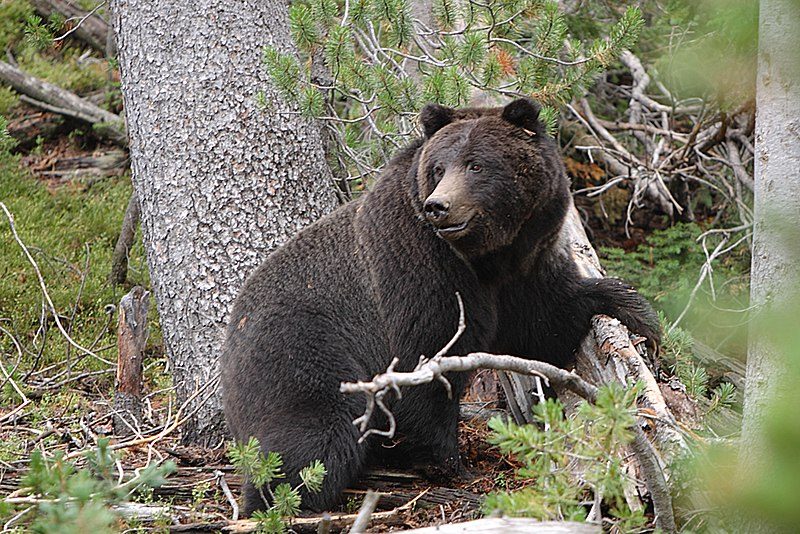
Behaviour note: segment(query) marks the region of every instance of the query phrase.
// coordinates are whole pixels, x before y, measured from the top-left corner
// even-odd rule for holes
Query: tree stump
[[[121,299],[119,306],[118,337],[118,363],[114,404],[115,413],[114,422],[114,430],[117,435],[123,436],[132,434],[138,431],[142,417],[143,360],[148,331],[147,326],[147,316],[150,293],[140,286],[136,286]]]

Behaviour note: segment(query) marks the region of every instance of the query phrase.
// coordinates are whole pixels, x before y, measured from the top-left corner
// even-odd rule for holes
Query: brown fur
[[[369,462],[397,461],[432,464],[447,475],[460,472],[457,435],[458,399],[468,379],[464,373],[449,375],[455,396],[452,401],[438,382],[404,390],[403,399],[389,399],[397,422],[397,436],[390,449],[377,437],[358,445],[358,433],[351,421],[364,412],[364,398],[340,394],[339,382],[371,379],[397,357],[400,371],[412,370],[421,354],[434,355],[455,332],[459,315],[454,293],[460,292],[466,308],[467,330],[448,354],[488,351],[544,360],[568,366],[595,313],[615,315],[633,331],[657,340],[657,319],[644,299],[617,279],[582,280],[570,258],[554,244],[569,205],[568,183],[556,144],[544,134],[535,103],[521,99],[503,108],[454,110],[430,105],[420,114],[426,137],[411,144],[393,159],[372,191],[309,227],[276,252],[250,277],[236,300],[221,361],[224,408],[230,429],[238,441],[257,436],[265,450],[282,453],[289,484],[298,484],[298,471],[314,459],[322,460],[329,472],[321,494],[304,494],[303,505],[317,510],[332,507]],[[450,177],[460,192],[440,218],[425,206],[444,175]],[[246,514],[263,506],[255,488],[245,483]],[[466,213],[472,217],[463,230],[448,233],[448,223],[460,223]],[[386,425],[378,414],[373,425]]]

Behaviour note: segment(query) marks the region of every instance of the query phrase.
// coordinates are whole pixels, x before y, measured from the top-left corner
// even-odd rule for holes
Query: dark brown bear
[[[431,104],[420,113],[425,137],[412,143],[391,161],[373,190],[309,227],[269,257],[245,284],[234,306],[221,363],[224,408],[230,429],[237,441],[256,436],[265,450],[281,452],[290,484],[298,484],[297,471],[318,458],[329,470],[321,494],[303,494],[303,505],[315,510],[331,508],[369,462],[386,460],[386,453],[435,466],[447,475],[460,472],[457,443],[458,400],[467,380],[467,374],[449,376],[455,396],[450,401],[440,382],[405,390],[402,398],[390,404],[397,421],[397,443],[391,450],[377,439],[358,444],[359,434],[352,421],[364,412],[365,398],[340,394],[339,383],[371,379],[397,357],[399,371],[413,370],[420,355],[433,355],[445,345],[457,329],[458,311],[455,293],[459,291],[465,304],[467,328],[449,354],[483,351],[537,358],[565,367],[589,329],[591,316],[602,313],[617,317],[633,331],[657,341],[658,322],[649,304],[628,286],[614,279],[581,279],[574,264],[556,242],[570,202],[569,186],[557,145],[544,133],[536,103],[519,99],[502,108],[454,110]],[[264,505],[252,485],[245,484],[245,512],[249,514]]]

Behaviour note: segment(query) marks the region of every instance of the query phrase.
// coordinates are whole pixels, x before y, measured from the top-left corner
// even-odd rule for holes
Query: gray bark
[[[317,127],[296,115],[271,87],[260,61],[263,47],[269,44],[291,52],[286,6],[283,2],[202,0],[194,1],[152,2],[144,0],[112,0],[113,24],[117,35],[123,95],[129,131],[133,179],[141,207],[141,227],[165,344],[180,402],[199,387],[217,380],[216,365],[230,307],[246,276],[261,263],[264,257],[303,227],[334,209],[336,202]],[[225,432],[217,395],[202,404],[181,431],[184,443],[217,444]],[[266,110],[259,109],[256,97],[263,90],[268,104]]]
[[[110,276],[110,282],[114,284],[120,285],[124,284],[127,278],[129,254],[134,243],[135,235],[135,231],[140,219],[140,205],[135,190],[129,198],[129,203],[126,209],[118,239],[112,257],[112,264]]]
[[[757,311],[757,317],[775,317],[781,306],[797,299],[800,272],[796,232],[800,225],[800,86],[798,63],[797,26],[800,22],[800,10],[794,0],[762,0],[760,4],[755,161],[754,213],[755,225],[753,238],[751,278],[751,304]],[[756,320],[751,325],[748,356],[741,446],[744,477],[759,470],[767,459],[753,452],[766,450],[761,441],[766,408],[785,385],[786,355],[771,343],[770,332],[763,332],[764,322]],[[758,530],[765,531],[770,527],[753,525]]]

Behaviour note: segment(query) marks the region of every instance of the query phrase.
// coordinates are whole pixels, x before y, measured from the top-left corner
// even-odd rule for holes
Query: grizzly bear
[[[457,329],[459,312],[455,293],[460,292],[466,311],[466,330],[448,354],[455,355],[484,351],[542,360],[561,366],[569,365],[595,314],[614,315],[635,333],[658,340],[658,321],[647,301],[620,280],[583,278],[557,238],[570,204],[569,184],[557,145],[545,132],[536,102],[521,98],[501,108],[452,109],[430,104],[419,115],[424,135],[394,156],[371,191],[308,227],[268,257],[246,282],[234,305],[221,358],[221,378],[225,416],[234,438],[243,442],[255,435],[264,450],[281,453],[288,482],[297,485],[299,470],[318,458],[328,470],[321,493],[304,493],[303,506],[314,510],[329,509],[369,463],[392,457],[430,465],[447,475],[461,474],[457,436],[458,400],[468,380],[465,372],[448,376],[454,392],[452,400],[439,382],[404,390],[402,398],[389,401],[397,423],[397,433],[390,445],[375,436],[361,443],[353,421],[365,411],[364,397],[339,393],[340,383],[371,379],[398,357],[397,371],[412,371],[421,355],[432,356],[445,345]],[[264,506],[257,489],[247,482],[244,487],[246,514]]]

